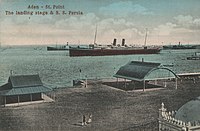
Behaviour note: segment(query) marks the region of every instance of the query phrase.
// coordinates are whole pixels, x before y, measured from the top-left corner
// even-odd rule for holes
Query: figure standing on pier
[[[85,115],[83,115],[82,120],[82,126],[86,125],[86,119]]]
[[[92,121],[92,114],[90,114],[88,119],[87,124],[90,124]]]

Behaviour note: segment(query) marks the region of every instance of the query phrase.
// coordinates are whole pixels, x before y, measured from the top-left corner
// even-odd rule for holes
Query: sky
[[[153,45],[176,44],[180,42],[183,44],[200,44],[200,0],[0,0],[0,41],[2,45],[41,45],[64,44],[68,43],[71,44],[90,44],[94,43],[95,32],[97,27],[97,32],[96,43],[101,44],[111,44],[114,38],[117,38],[117,43],[121,43],[122,38],[126,39],[126,43],[132,45],[138,44],[140,45],[144,45],[145,34],[147,33],[147,45]],[[33,15],[28,14],[22,15],[17,15],[16,12],[33,12]],[[47,15],[38,15],[34,13],[39,11],[40,12],[47,12]],[[32,6],[32,5],[39,8],[31,9],[27,7]],[[72,12],[78,12],[75,15],[69,14],[70,10]],[[61,8],[53,9],[54,5]],[[46,9],[46,5],[52,8],[50,9]],[[9,11],[14,13],[12,14],[5,13]],[[53,14],[49,14],[52,10]],[[60,14],[56,14],[57,10]],[[63,10],[66,14],[62,14]]]

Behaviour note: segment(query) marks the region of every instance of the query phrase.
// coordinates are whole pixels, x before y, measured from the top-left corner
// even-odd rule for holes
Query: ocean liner
[[[159,53],[161,49],[159,48],[149,48],[146,46],[147,34],[147,29],[146,31],[144,47],[143,48],[135,47],[128,47],[125,43],[125,39],[122,39],[122,44],[121,46],[116,44],[116,40],[115,38],[112,44],[113,45],[101,46],[97,45],[96,43],[97,27],[96,29],[94,41],[94,44],[89,45],[89,48],[85,49],[79,48],[73,49],[69,49],[69,56],[71,57],[88,56],[100,56],[117,55],[124,55],[141,54],[157,54]]]
[[[77,49],[69,49],[69,56],[71,57],[88,56],[99,56],[116,55],[123,55],[140,54],[155,54],[159,53],[161,49],[159,48],[147,48],[147,46],[142,47],[144,48],[134,47],[127,47],[125,44],[125,39],[122,39],[122,45],[120,46],[116,46],[116,40],[115,38],[112,45],[104,46],[106,47],[101,46],[89,45],[89,48],[87,49],[75,48]]]

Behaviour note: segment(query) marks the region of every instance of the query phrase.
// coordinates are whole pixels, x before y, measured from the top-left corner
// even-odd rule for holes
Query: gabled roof
[[[19,95],[27,94],[42,93],[51,91],[53,90],[45,86],[35,86],[33,87],[19,88],[13,88],[9,90],[0,91],[0,95],[4,96]]]
[[[131,80],[141,81],[145,79],[145,77],[151,73],[153,71],[157,69],[165,69],[167,68],[162,68],[161,63],[157,63],[145,62],[136,61],[132,61],[128,63],[120,68],[114,76],[115,77],[119,78],[123,78]],[[169,71],[173,73],[171,70],[167,69]]]
[[[8,80],[8,83],[4,84],[5,85],[0,86],[0,95],[4,96],[15,95],[29,94],[38,93],[48,92],[52,90],[52,89],[45,86],[43,84],[40,79],[39,75],[18,75],[16,76],[10,76]]]
[[[8,83],[5,84],[1,86],[0,87],[0,91],[8,90],[12,89],[11,85]]]
[[[11,83],[12,87],[15,88],[27,87],[32,86],[41,86],[43,85],[40,79],[39,75],[17,75],[15,76],[10,76],[8,82],[9,83]]]

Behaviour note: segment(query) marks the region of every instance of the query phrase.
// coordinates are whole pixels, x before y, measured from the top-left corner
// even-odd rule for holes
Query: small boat
[[[196,52],[195,53],[195,54],[189,57],[187,57],[187,60],[200,60],[200,53]]]
[[[67,43],[67,45],[63,45],[57,46],[59,45],[53,46],[47,46],[47,51],[60,51],[72,49],[88,49],[89,47],[85,45],[70,45],[70,47]]]
[[[163,46],[163,49],[172,49],[176,50],[181,49],[196,49],[196,46],[194,45],[182,45],[181,46],[180,41],[178,45],[169,45]]]
[[[70,46],[66,45],[58,46],[56,44],[55,48],[54,46],[47,46],[47,51],[51,51],[62,50],[69,50]]]

